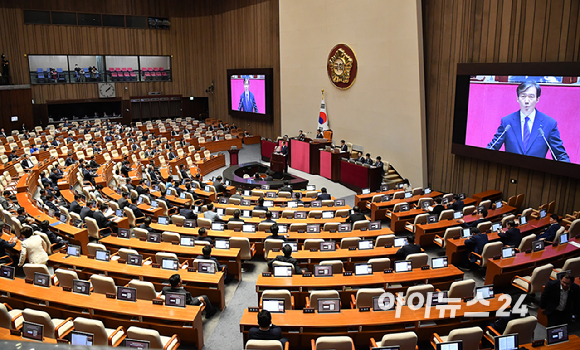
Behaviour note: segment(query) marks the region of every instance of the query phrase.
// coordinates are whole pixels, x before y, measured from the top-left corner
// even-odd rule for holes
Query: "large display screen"
[[[464,156],[486,160],[559,175],[580,178],[580,140],[577,136],[580,129],[579,119],[580,115],[580,65],[569,62],[561,63],[508,63],[486,64],[458,64],[456,82],[452,153]]]
[[[256,113],[265,114],[266,97],[265,84],[265,75],[230,75],[231,93],[231,108],[236,111]]]

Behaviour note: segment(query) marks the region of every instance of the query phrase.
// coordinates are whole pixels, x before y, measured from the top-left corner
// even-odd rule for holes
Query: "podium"
[[[270,164],[271,171],[284,173],[286,169],[286,159],[287,157],[279,153],[271,153]]]
[[[329,151],[327,150],[320,150],[320,175],[331,180],[335,182],[339,182],[341,178],[341,162],[342,158],[348,158],[348,152],[340,152],[340,150],[335,148]]]
[[[239,153],[239,149],[235,148],[237,149],[231,149],[229,150],[229,154],[230,166],[237,165],[238,165],[239,159],[238,155]]]

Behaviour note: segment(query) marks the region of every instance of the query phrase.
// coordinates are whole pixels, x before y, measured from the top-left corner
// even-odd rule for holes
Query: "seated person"
[[[143,223],[139,226],[139,228],[147,230],[149,232],[154,233],[155,231],[154,229],[150,227],[151,222],[151,218],[150,216],[146,216]]]
[[[540,234],[539,232],[536,236],[538,240],[545,240],[551,242],[553,242],[556,236],[557,231],[561,228],[560,223],[559,225],[560,220],[559,216],[556,214],[552,214],[549,219],[550,225],[546,231]]]
[[[360,212],[362,211],[360,209],[357,205],[353,208],[354,214],[352,214],[347,218],[345,222],[354,224],[356,221],[367,220],[366,216]]]
[[[198,237],[195,239],[201,241],[205,241],[209,242],[212,246],[214,245],[214,241],[209,237],[208,238],[206,228],[202,228],[204,227],[198,229]]]
[[[259,327],[253,327],[249,329],[248,336],[248,340],[279,340],[282,344],[283,350],[288,340],[282,337],[282,333],[281,328],[276,326],[272,324],[270,311],[266,310],[261,310],[258,314],[258,323]]]
[[[207,211],[202,214],[204,214],[204,218],[213,221],[211,222],[216,222],[223,221],[223,218],[216,212],[216,208],[214,207],[213,203],[209,203],[208,205],[207,203]]]
[[[266,211],[266,216],[265,220],[264,220],[260,223],[276,223],[276,221],[272,219],[272,212],[268,211],[267,213]]]
[[[210,318],[218,311],[217,308],[213,307],[209,299],[206,295],[202,295],[198,297],[193,298],[190,292],[186,290],[182,287],[181,279],[179,274],[174,274],[169,278],[170,286],[163,287],[160,295],[165,295],[168,293],[174,293],[185,294],[186,300],[186,304],[189,305],[199,306],[204,305],[205,317],[206,319]]]
[[[409,254],[422,253],[422,249],[420,245],[416,244],[415,243],[415,235],[411,235],[407,237],[408,244],[403,246],[397,251],[395,256],[397,260],[405,260]]]
[[[0,264],[6,264],[12,262],[14,259],[11,254],[7,253],[5,249],[10,249],[15,247],[17,241],[17,237],[9,237],[11,238],[7,241],[1,238],[0,239]]]
[[[229,282],[234,278],[228,272],[227,266],[225,265],[221,265],[217,259],[217,258],[211,256],[212,249],[212,245],[205,245],[202,249],[202,254],[204,255],[199,255],[195,258],[197,259],[201,259],[214,261],[216,263],[216,267],[218,271],[223,271],[224,273],[224,277],[225,281],[223,282],[227,283]]]
[[[487,234],[482,234],[476,226],[471,229],[472,236],[466,240],[464,243],[468,250],[467,253],[469,258],[469,262],[473,264],[477,261],[476,257],[469,254],[472,252],[481,255],[483,252],[484,247],[488,242],[488,238]]]
[[[290,192],[292,195],[292,188],[289,184],[289,181],[287,180],[284,181],[284,186],[282,186],[279,190],[279,192]]]
[[[270,227],[271,235],[267,236],[266,239],[279,239],[284,241],[285,242],[287,241],[287,237],[285,236],[280,236],[278,235],[279,229],[278,225],[275,223],[271,226]]]
[[[517,227],[514,220],[508,220],[507,225],[508,230],[504,233],[501,229],[498,234],[502,243],[506,246],[510,246],[513,247],[518,248],[521,242],[522,238],[520,231]]]
[[[264,198],[262,197],[261,196],[258,200],[258,205],[253,208],[253,210],[259,210],[268,212],[268,208],[264,206]]]
[[[329,200],[331,199],[331,195],[327,193],[327,189],[324,187],[321,188],[321,193],[317,195],[317,200]]]
[[[487,210],[483,207],[478,213],[479,219],[467,224],[462,218],[458,221],[463,224],[463,227],[468,228],[476,228],[480,223],[488,221],[486,218],[488,214]]]
[[[345,142],[345,140],[341,140],[340,143],[341,141],[340,151],[343,152],[348,152],[348,147]]]
[[[97,225],[99,229],[107,228],[111,228],[112,224],[112,221],[107,217],[104,214],[108,207],[106,203],[102,203],[98,206],[98,210],[94,211],[93,215],[93,219],[97,222]],[[108,236],[109,234],[105,232],[102,232],[101,235],[104,236]]]
[[[299,265],[297,260],[291,256],[292,254],[292,247],[289,245],[284,245],[282,249],[282,251],[284,255],[279,255],[275,258],[271,260],[268,262],[268,266],[270,270],[273,270],[273,263],[276,261],[291,263],[294,267],[294,273],[297,274],[303,274],[301,273],[307,269],[302,269]]]
[[[371,157],[370,154],[371,153],[367,153],[365,158],[363,164],[373,165],[374,163],[374,162]]]
[[[437,215],[438,218],[441,213],[441,212],[445,210],[445,208],[442,204],[442,198],[439,197],[434,200],[436,204],[433,208],[431,212],[431,215]]]
[[[243,199],[242,192],[243,194],[242,190],[243,192],[242,188],[238,188],[235,193],[230,196],[230,198]]]
[[[70,211],[76,213],[76,214],[80,214],[82,207],[79,203],[79,199],[80,201],[82,198],[80,194],[76,193],[74,195],[74,200],[70,205]]]
[[[192,208],[193,208],[193,203],[192,201],[188,201],[185,205],[185,208],[183,209],[179,209],[179,215],[183,216],[186,219],[197,220],[197,216],[194,212]]]
[[[316,138],[319,139],[323,139],[324,137],[324,136],[321,129],[318,129],[317,132]]]
[[[228,223],[233,222],[237,222],[244,223],[245,221],[239,217],[241,213],[239,209],[235,209],[233,213],[233,217],[228,220]]]
[[[303,133],[303,131],[301,130],[299,130],[299,133],[297,137],[296,138],[300,141],[304,141],[306,137]]]
[[[214,187],[216,191],[216,193],[222,193],[222,194],[226,192],[226,189],[222,182],[222,176],[218,176],[212,184]]]
[[[136,204],[138,200],[138,197],[131,197],[131,203],[128,204],[127,207],[132,210],[135,217],[137,219],[141,218],[145,216],[143,212],[140,210]]]
[[[364,164],[366,160],[365,161],[365,157],[363,155],[362,151],[358,151],[358,156],[355,160],[358,162],[360,162]]]
[[[89,216],[87,217],[93,218],[93,212],[94,214],[93,208],[95,207],[95,203],[97,203],[92,199],[91,199],[87,201],[87,206],[83,207],[81,210],[80,214],[79,214],[82,220],[84,221],[85,217]]]
[[[55,249],[57,249],[63,246],[63,245],[67,245],[69,242],[56,234],[50,230],[50,223],[48,220],[44,220],[39,224],[40,231],[46,234],[51,244],[56,244],[54,248]]]
[[[447,209],[453,209],[455,213],[455,211],[462,211],[465,205],[463,200],[461,199],[460,198],[459,194],[454,194],[453,197],[454,200],[453,203],[447,205]]]

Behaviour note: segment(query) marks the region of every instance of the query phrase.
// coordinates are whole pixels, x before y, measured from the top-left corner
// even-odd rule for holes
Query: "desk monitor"
[[[80,255],[81,250],[80,246],[74,245],[70,245],[70,243],[67,247],[67,256],[72,256],[79,257]]]
[[[394,299],[392,305],[389,305],[389,298],[383,298],[383,299],[381,303],[381,298],[380,296],[376,296],[374,297],[373,298],[373,311],[386,311],[395,310],[396,305],[395,304]]]
[[[179,263],[177,259],[167,258],[162,258],[161,268],[171,270],[178,270]]]
[[[487,286],[477,287],[475,289],[475,297],[479,300],[486,299],[490,299],[494,298],[494,286],[492,285],[485,285]]]
[[[322,207],[322,201],[320,200],[315,200],[311,202],[311,207],[314,208],[318,208]]]
[[[262,184],[264,185],[261,185],[261,189],[264,190],[268,190],[270,189],[270,185],[266,184]]]
[[[291,277],[293,272],[293,267],[291,266],[273,266],[273,273],[274,277]]]
[[[216,210],[217,214],[222,216],[225,215],[225,209],[223,208],[217,208]]]
[[[439,292],[429,292],[428,294],[428,298],[430,298],[430,306],[445,305],[449,304],[448,303],[447,296],[448,298],[448,291],[443,291]]]
[[[535,252],[540,251],[544,249],[544,241],[542,240],[537,240],[532,243],[532,248],[534,253]]]
[[[95,255],[95,259],[101,261],[107,261],[107,263],[110,259],[110,252],[106,250],[97,249]]]
[[[325,242],[321,242],[320,245],[320,251],[335,251],[336,249],[336,242],[334,241],[329,241]]]
[[[165,216],[162,216],[158,217],[158,224],[164,225],[168,225],[169,223],[169,217]]]
[[[246,233],[255,233],[256,229],[256,226],[253,224],[243,224],[242,227],[242,231]]]
[[[218,249],[230,249],[230,241],[227,239],[216,239],[215,242],[215,248]]]
[[[372,221],[374,222],[370,222],[369,226],[369,230],[380,230],[381,228],[381,221]]]
[[[394,241],[394,247],[402,247],[408,244],[408,243],[406,238],[395,238]]]
[[[494,341],[495,345],[494,349],[497,350],[515,350],[519,349],[519,344],[518,335],[519,334],[516,333],[507,335],[501,336],[499,336],[495,337]]]
[[[65,214],[61,214],[60,217],[60,221],[64,223],[67,223],[68,221],[68,219],[66,215]]]
[[[350,232],[352,231],[352,227],[351,223],[340,223],[338,226],[338,232]]]
[[[307,217],[307,213],[303,211],[298,211],[294,213],[294,219],[306,219]]]
[[[55,213],[54,209],[49,209],[48,211],[48,215],[53,218],[54,218],[55,214]]]
[[[224,181],[225,185],[226,186],[230,186],[230,180],[226,180]]]
[[[429,200],[427,200],[422,202],[422,206],[424,210],[431,210],[431,208],[432,202]]]
[[[116,209],[115,214],[118,217],[123,217],[123,211],[120,209]]]
[[[86,295],[90,295],[90,283],[91,282],[82,280],[74,279],[73,281],[73,285],[72,289],[73,293],[81,294]]]
[[[272,191],[266,193],[266,198],[275,198],[277,197],[276,192],[270,192]]]
[[[436,223],[439,221],[439,216],[437,215],[429,215],[428,218],[428,222],[429,224]]]
[[[516,253],[514,248],[510,247],[504,247],[506,248],[502,248],[502,258],[507,259],[507,258],[511,258],[515,257]]]
[[[165,296],[165,305],[167,306],[180,307],[185,308],[186,302],[186,297],[185,293],[166,293]]]
[[[362,189],[362,193],[363,195],[366,194],[370,194],[371,190],[370,192],[370,188],[365,188],[367,189]]]
[[[462,235],[461,233],[462,238],[468,238],[472,236],[471,229],[469,228],[464,228],[462,231]]]
[[[280,215],[280,212],[278,211],[271,211],[272,215],[272,219],[279,219]]]
[[[387,202],[392,200],[393,199],[393,195],[385,194],[387,195],[382,195],[381,198],[381,202]]]
[[[503,207],[503,202],[500,200],[499,200],[495,202],[496,208],[497,209],[499,209]]]
[[[126,338],[125,341],[125,346],[126,348],[142,350],[140,349],[148,349],[149,347],[150,342],[148,341],[142,340],[138,340]]]
[[[186,246],[191,247],[195,246],[195,238],[192,236],[180,236],[180,245],[182,246]]]
[[[521,216],[519,219],[519,224],[520,226],[525,224],[527,223],[527,219],[526,216]]]
[[[211,226],[211,230],[218,231],[224,231],[224,227],[225,227],[224,223],[217,222],[213,222]]]
[[[358,249],[360,250],[364,250],[373,249],[374,247],[373,242],[374,244],[373,240],[360,240],[358,243]]]
[[[166,191],[166,196],[171,195],[172,195],[172,193],[171,189],[168,188]]]
[[[335,216],[335,212],[333,211],[323,211],[322,214],[322,219],[333,219]]]
[[[117,235],[119,238],[123,238],[127,239],[131,238],[130,230],[129,229],[119,228],[118,229]]]
[[[340,299],[338,298],[319,298],[318,301],[318,312],[321,313],[339,313],[340,311]]]
[[[366,263],[356,263],[354,267],[355,268],[355,272],[354,270],[356,276],[363,275],[372,275],[373,273],[373,271],[372,264]]]
[[[314,265],[314,276],[317,277],[329,277],[333,276],[333,274],[332,265]]]
[[[216,271],[215,270],[216,264],[213,262],[200,262],[202,261],[198,262],[198,272],[203,273],[211,274],[215,274]]]
[[[315,191],[316,189],[316,185],[307,185],[306,190],[309,191]]]
[[[402,260],[398,261],[395,261],[395,271],[396,273],[403,272],[410,272],[413,270],[412,265],[412,261],[408,260]]]
[[[425,188],[424,190],[424,194],[429,194],[433,191],[429,188]]]
[[[240,205],[245,206],[250,206],[251,204],[251,200],[247,199],[241,199],[240,204]]]
[[[540,212],[540,218],[543,218],[547,216],[547,212],[546,209],[542,209]]]
[[[142,266],[142,255],[138,254],[128,254],[127,257],[127,265],[140,266]]]
[[[288,231],[288,225],[284,224],[278,224],[278,229],[279,229],[278,233],[280,234],[281,233],[287,233]]]
[[[264,206],[268,208],[270,208],[274,206],[274,202],[271,200],[265,200],[264,202]]]
[[[161,234],[159,233],[148,232],[147,235],[147,242],[154,243],[160,243],[161,241]]]
[[[336,199],[334,202],[334,206],[336,207],[340,207],[345,206],[345,199]]]
[[[292,248],[292,252],[297,252],[298,250],[298,242],[296,241],[288,241],[283,243],[283,246],[288,245]]]
[[[454,219],[461,219],[463,216],[463,212],[461,211],[455,211],[454,214]]]
[[[186,199],[186,194],[185,192],[181,192],[179,198],[182,199]]]
[[[461,340],[457,340],[459,341],[454,341],[439,343],[436,346],[436,350],[463,350],[463,341]]]
[[[50,286],[50,276],[47,274],[36,272],[34,274],[34,278],[33,283],[35,286],[48,287]]]
[[[404,183],[401,183],[397,184],[397,189],[403,189],[405,184]]]
[[[229,202],[229,198],[227,197],[220,197],[218,201],[218,203],[223,204],[228,204]]]
[[[410,192],[405,192],[404,197],[406,199],[411,198],[413,196],[412,192],[408,191]]]
[[[449,204],[450,201],[449,198],[445,197],[443,198],[442,199],[442,204],[445,205]]]
[[[493,232],[497,232],[497,231],[502,229],[502,223],[500,222],[494,222],[496,223],[492,223],[491,231]]]
[[[321,233],[320,224],[307,224],[307,233]]]
[[[205,185],[204,187],[204,191],[207,192],[211,192],[211,187],[209,185]]]
[[[42,342],[43,340],[43,332],[44,326],[40,324],[35,323],[26,321],[23,321],[22,326],[22,337],[26,339],[29,339]]]
[[[402,212],[409,211],[410,209],[410,207],[408,203],[404,203],[399,206],[399,211]]]
[[[136,300],[136,288],[127,287],[123,287],[119,286],[118,288],[117,286],[117,299],[119,300],[135,302]]]
[[[271,313],[284,313],[285,311],[285,300],[283,299],[263,299],[262,302],[262,309],[265,310],[269,311]]]
[[[82,228],[83,222],[82,220],[75,218],[73,220],[73,226],[74,226],[78,228]]]
[[[559,242],[560,246],[562,244],[568,243],[569,239],[569,234],[566,232],[565,232],[561,234],[559,238]]]
[[[154,209],[158,208],[158,202],[156,200],[152,200],[151,203],[151,208]]]
[[[140,195],[136,203],[136,205],[139,205],[143,203],[143,199]]]
[[[15,268],[10,266],[6,266],[2,265],[4,266],[0,266],[0,277],[8,279],[14,280],[15,274]]]
[[[251,196],[251,191],[249,190],[244,190],[243,193],[244,196]]]
[[[550,345],[568,341],[568,335],[567,324],[557,326],[549,327],[546,328],[547,336],[547,344]]]
[[[76,331],[72,331],[71,336],[70,345],[88,346],[92,346],[93,344],[93,339],[94,335],[92,333],[88,333]]]
[[[388,191],[388,185],[382,185],[381,184],[380,189],[381,192]]]
[[[446,256],[442,257],[434,258],[431,259],[431,268],[433,269],[444,268],[448,266],[448,257]]]
[[[251,218],[252,216],[252,210],[242,210],[240,214],[241,217],[247,218]]]

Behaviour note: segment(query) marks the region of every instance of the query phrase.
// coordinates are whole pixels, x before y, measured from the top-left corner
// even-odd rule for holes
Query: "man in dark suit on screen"
[[[574,277],[567,272],[562,278],[546,282],[541,298],[540,306],[548,320],[548,327],[570,323],[573,315],[577,313],[578,309],[578,301],[580,297],[580,287],[574,283]]]
[[[249,86],[250,84],[249,77],[245,76],[244,79],[244,92],[241,94],[240,99],[239,106],[238,110],[241,111],[258,113],[258,109],[253,93],[249,91]]]
[[[538,83],[528,82],[524,82],[517,86],[517,100],[520,106],[520,110],[502,118],[501,123],[496,133],[491,141],[487,146],[488,149],[499,150],[505,143],[505,151],[507,152],[544,158],[551,148],[552,157],[556,160],[566,162],[571,162],[562,142],[556,121],[552,118],[541,112],[536,110],[536,104],[539,100],[541,93],[541,88]]]

